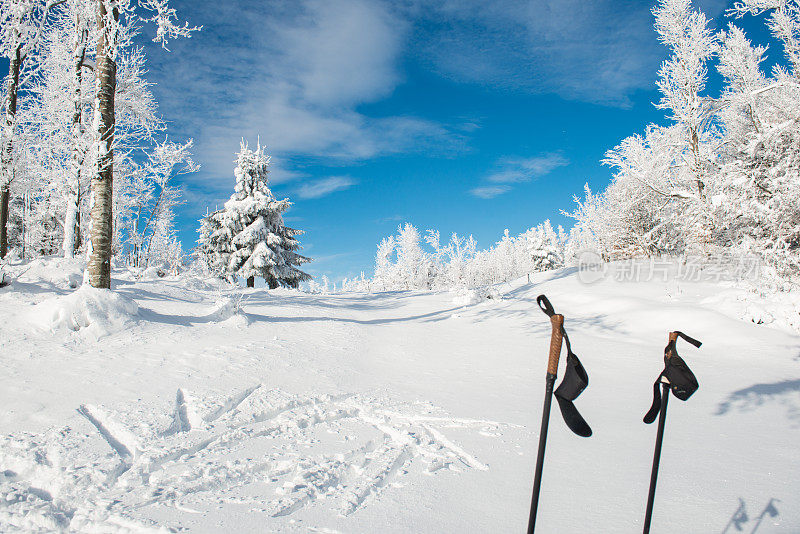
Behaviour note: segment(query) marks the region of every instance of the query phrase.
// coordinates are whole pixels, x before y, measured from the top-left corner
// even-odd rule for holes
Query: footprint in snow
[[[432,475],[440,471],[485,470],[489,467],[446,435],[450,428],[474,430],[477,435],[498,438],[510,424],[450,417],[423,403],[401,404],[357,394],[304,396],[256,385],[226,398],[198,397],[180,388],[171,409],[156,414],[140,406],[118,411],[86,405],[79,409],[94,432],[87,440],[71,429],[43,436],[0,437],[0,465],[15,465],[14,476],[0,475],[0,496],[22,495],[26,498],[0,499],[0,530],[27,517],[52,528],[72,527],[72,520],[94,525],[132,521],[139,527],[148,507],[163,505],[194,513],[212,507],[243,504],[274,517],[289,516],[316,503],[325,502],[341,515],[353,514],[386,491],[400,486],[399,479],[412,473]],[[58,458],[57,468],[41,464],[42,453]]]

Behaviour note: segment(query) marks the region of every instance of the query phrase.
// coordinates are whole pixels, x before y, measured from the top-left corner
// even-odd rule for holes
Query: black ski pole
[[[559,314],[554,314],[550,316],[552,328],[550,347],[546,379],[546,387],[536,466],[532,499],[527,532],[533,534],[535,529],[535,525],[544,460],[551,405],[563,338],[562,331],[564,316]]]
[[[669,394],[669,385],[662,382],[662,396],[657,433],[654,455],[651,473],[651,477],[644,524],[643,534],[649,534],[658,474],[663,439]]]
[[[658,412],[658,425],[645,518],[643,528],[643,534],[649,534],[651,522],[666,419],[667,408],[670,392],[683,401],[687,400],[699,387],[697,380],[685,362],[678,354],[676,348],[676,343],[678,336],[699,348],[703,343],[679,331],[669,332],[669,340],[664,352],[665,367],[656,380],[653,386],[653,402],[643,420],[647,424],[653,423]]]

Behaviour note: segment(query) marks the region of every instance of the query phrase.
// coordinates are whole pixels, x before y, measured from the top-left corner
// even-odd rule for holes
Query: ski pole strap
[[[576,434],[583,437],[591,436],[592,430],[578,411],[573,402],[588,385],[588,376],[578,357],[574,353],[567,333],[563,326],[563,317],[556,313],[552,305],[545,295],[537,296],[537,302],[544,313],[550,317],[555,330],[556,322],[560,323],[560,333],[567,347],[567,354],[565,375],[561,383],[554,392],[564,419],[569,428]],[[548,372],[556,376],[558,359],[553,360],[552,353],[553,348],[551,343],[551,354],[548,364]],[[558,347],[559,352],[561,344],[559,340]],[[554,361],[556,368],[551,368]],[[559,318],[554,323],[553,318]]]
[[[544,313],[550,317],[556,314],[555,313],[554,309],[548,298],[544,294],[537,296],[537,302],[540,307]]]
[[[703,343],[679,331],[669,333],[669,341],[665,349],[664,359],[665,367],[656,379],[653,385],[653,403],[643,419],[646,424],[652,423],[658,414],[662,401],[659,385],[665,378],[674,396],[685,402],[699,387],[698,381],[686,363],[678,354],[676,348],[676,342],[679,337],[699,348]]]
[[[548,317],[552,318],[557,315],[549,299],[544,295],[539,295],[537,298],[537,302],[542,310]],[[567,347],[568,355],[573,354],[570,341],[566,331],[563,326],[563,316],[561,316],[561,335]],[[555,369],[552,374],[556,374]]]
[[[687,335],[682,332],[678,331],[674,331],[670,333],[669,339],[669,343],[665,349],[665,355],[667,351],[677,354],[675,351],[675,343],[678,336],[698,348],[703,344],[700,341]]]

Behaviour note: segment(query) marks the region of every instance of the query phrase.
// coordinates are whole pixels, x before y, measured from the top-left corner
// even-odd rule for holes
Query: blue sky
[[[287,218],[289,224],[307,232],[301,239],[306,254],[316,259],[305,269],[313,275],[337,278],[371,272],[376,244],[404,221],[448,233],[473,234],[482,248],[493,244],[507,227],[514,234],[548,219],[567,228],[571,223],[559,210],[572,210],[572,196],[582,194],[583,183],[602,190],[612,173],[598,163],[606,151],[650,122],[664,121],[652,104],[658,99],[654,84],[657,68],[665,53],[652,29],[651,2],[604,0],[479,1],[475,0],[360,0],[228,1],[172,0],[181,18],[204,29],[189,39],[170,43],[171,53],[149,44],[149,78],[173,139],[195,138],[195,160],[203,166],[200,172],[183,178],[187,202],[179,208],[180,234],[186,249],[192,248],[200,215],[224,202],[232,192],[234,157],[242,136],[254,145],[258,137],[272,156],[272,186],[277,196],[287,196],[295,203]],[[721,15],[727,3],[723,0],[695,2],[712,18]]]

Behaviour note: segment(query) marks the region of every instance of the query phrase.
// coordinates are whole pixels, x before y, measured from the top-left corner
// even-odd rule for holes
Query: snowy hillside
[[[188,532],[523,532],[526,525],[536,453],[550,326],[534,299],[543,292],[566,317],[566,327],[591,383],[576,403],[595,432],[588,440],[574,436],[553,411],[538,522],[539,532],[640,532],[656,429],[643,423],[669,330],[681,330],[705,342],[699,350],[684,344],[677,348],[699,378],[700,389],[689,401],[670,403],[652,532],[800,532],[800,337],[787,330],[742,321],[737,290],[711,283],[603,281],[586,286],[570,268],[495,287],[502,298],[482,299],[477,294],[393,292],[378,294],[311,295],[287,290],[248,289],[239,302],[238,292],[193,278],[134,278],[116,270],[114,299],[75,287],[81,266],[70,261],[38,261],[0,292],[0,340],[3,384],[0,395],[0,531]]]

